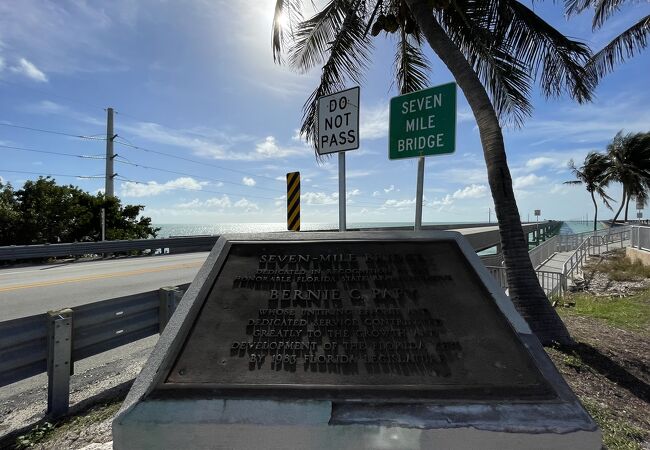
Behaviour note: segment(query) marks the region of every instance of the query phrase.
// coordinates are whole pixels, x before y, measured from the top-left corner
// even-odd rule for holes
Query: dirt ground
[[[605,442],[610,449],[650,449],[650,336],[612,327],[597,319],[564,313],[563,318],[577,344],[574,348],[547,348],[547,352],[562,375],[603,430],[606,437]]]

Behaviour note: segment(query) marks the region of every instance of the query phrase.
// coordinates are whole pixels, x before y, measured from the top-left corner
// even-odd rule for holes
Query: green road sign
[[[449,83],[443,85],[414,92],[392,98],[390,102],[389,145],[389,159],[397,159],[453,153],[455,149],[456,131],[456,83]]]

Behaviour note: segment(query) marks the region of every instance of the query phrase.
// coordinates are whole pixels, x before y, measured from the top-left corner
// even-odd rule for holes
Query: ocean
[[[234,223],[212,224],[155,224],[156,227],[161,227],[157,237],[163,238],[173,236],[210,235],[217,235],[227,233],[242,233],[286,231],[286,223]],[[569,234],[580,233],[592,230],[593,225],[591,222],[577,221],[566,221],[563,225],[560,231],[561,234]],[[360,222],[358,223],[348,223],[348,228],[379,228],[403,226],[412,226],[414,222]],[[338,230],[338,223],[301,223],[301,229],[305,231],[314,230]],[[451,224],[452,222],[430,222],[422,225],[438,225]],[[604,227],[603,223],[599,223],[599,229]],[[453,222],[457,224],[463,222]]]

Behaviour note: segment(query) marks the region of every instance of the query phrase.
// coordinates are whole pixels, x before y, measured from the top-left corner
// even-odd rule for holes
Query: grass
[[[14,445],[14,449],[27,449],[32,447],[37,444],[41,444],[49,442],[56,442],[59,437],[70,434],[77,434],[92,424],[101,422],[114,416],[117,412],[123,400],[119,400],[113,402],[105,403],[92,408],[84,414],[72,417],[55,423],[45,422],[34,427],[26,434],[18,437]]]
[[[589,413],[598,424],[603,434],[603,443],[607,449],[614,450],[642,450],[641,443],[643,442],[646,432],[641,428],[631,425],[625,421],[618,418],[606,407],[593,400],[583,398],[581,401]]]
[[[650,334],[650,290],[645,290],[631,296],[619,298],[620,297],[598,296],[583,293],[571,295],[567,300],[568,303],[576,303],[570,308],[559,308],[558,311],[562,314],[566,313],[592,317],[604,321],[613,326],[635,332],[641,332],[645,334]]]
[[[650,266],[645,266],[638,260],[633,262],[621,251],[617,251],[615,254],[604,260],[598,262],[585,265],[584,270],[601,272],[606,274],[610,280],[617,281],[634,281],[646,278],[650,278]]]

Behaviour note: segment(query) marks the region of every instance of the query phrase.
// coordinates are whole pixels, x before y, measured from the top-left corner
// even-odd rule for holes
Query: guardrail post
[[[47,362],[48,384],[48,402],[47,413],[54,418],[68,413],[69,397],[70,377],[72,370],[71,352],[72,348],[72,328],[73,312],[70,308],[57,311],[51,311],[47,313],[48,321],[48,357]]]
[[[160,308],[159,311],[159,331],[161,334],[175,310],[183,295],[183,291],[175,286],[167,286],[159,289]]]

